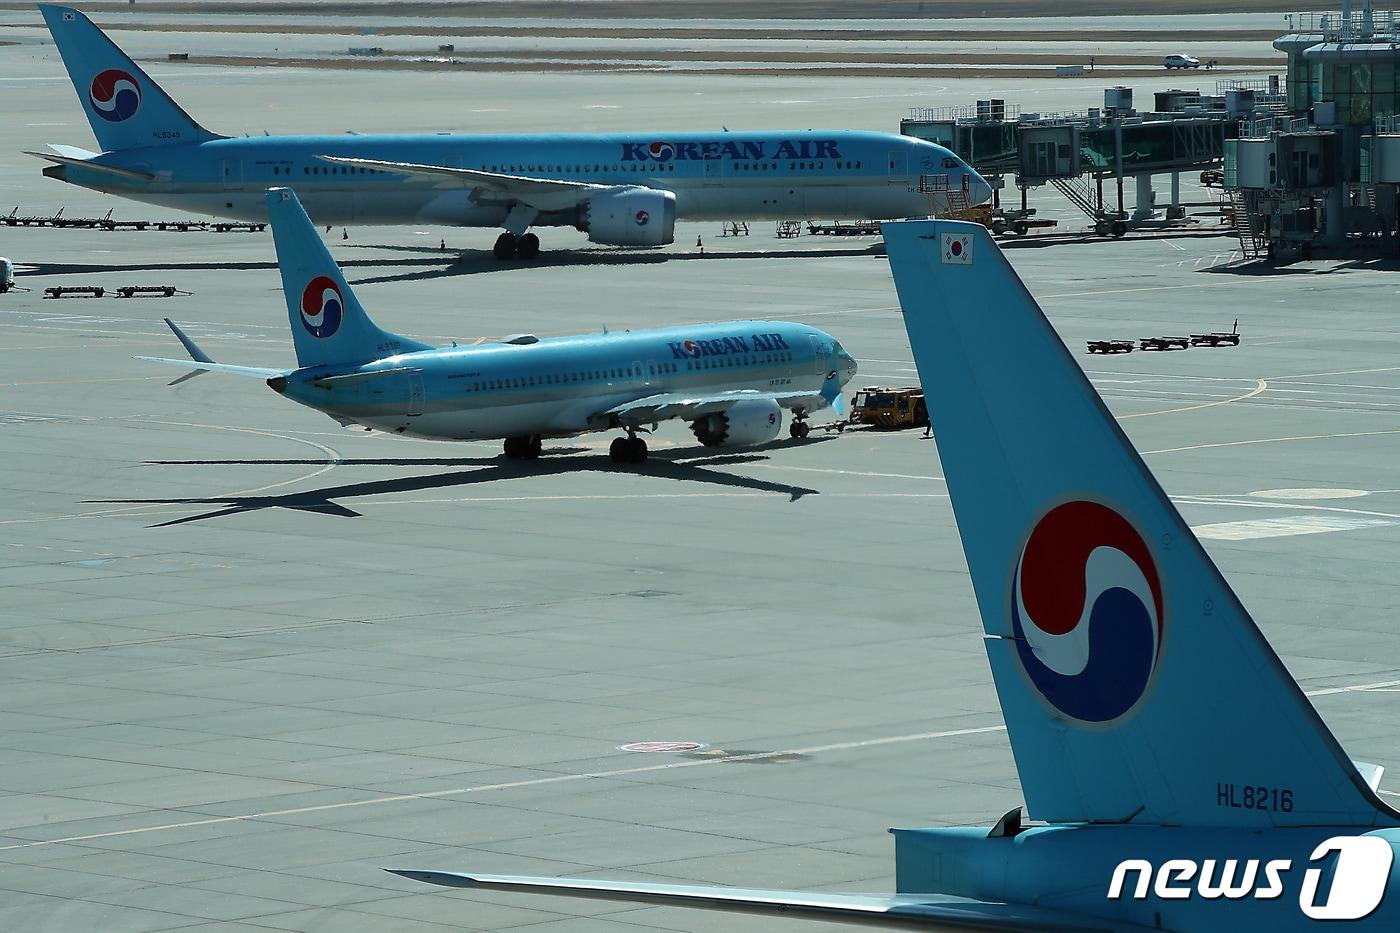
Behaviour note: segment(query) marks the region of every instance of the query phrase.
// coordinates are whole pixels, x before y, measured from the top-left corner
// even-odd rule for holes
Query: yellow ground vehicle
[[[852,397],[848,421],[840,423],[839,431],[848,425],[865,425],[882,429],[897,429],[928,426],[928,414],[922,387],[878,387],[872,386],[861,389]]]

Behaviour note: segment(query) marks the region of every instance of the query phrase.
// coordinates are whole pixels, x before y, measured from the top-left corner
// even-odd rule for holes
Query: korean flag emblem
[[[71,22],[75,21],[75,14],[72,12],[63,12],[62,17],[63,21],[67,22]]]
[[[943,233],[942,238],[942,249],[941,260],[943,264],[950,264],[971,265],[973,261],[973,237],[969,234],[955,234]]]

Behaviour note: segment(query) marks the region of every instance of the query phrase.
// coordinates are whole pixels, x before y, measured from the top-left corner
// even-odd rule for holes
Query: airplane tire
[[[810,432],[810,426],[804,422],[793,422],[790,426],[790,436],[795,439],[803,439],[807,438]]]
[[[513,258],[517,255],[518,244],[515,235],[508,232],[502,232],[493,246],[493,253],[496,258],[502,260]]]
[[[626,439],[626,443],[628,456],[628,462],[634,464],[642,464],[646,462],[648,455],[648,448],[646,442],[640,437],[633,437]]]
[[[609,451],[610,458],[616,463],[623,463],[627,462],[628,451],[627,448],[627,438],[623,437],[618,437],[613,440],[610,446]]]
[[[503,446],[505,456],[510,459],[522,460],[538,458],[542,451],[542,442],[538,436],[517,436],[506,438]]]
[[[517,254],[519,258],[529,260],[537,257],[540,250],[540,242],[537,236],[531,233],[526,233],[518,238],[517,245]]]

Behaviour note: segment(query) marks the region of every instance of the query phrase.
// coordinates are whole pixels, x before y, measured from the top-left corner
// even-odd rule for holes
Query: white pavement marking
[[[1308,435],[1288,436],[1213,443],[1141,451],[1142,455],[1181,452],[1229,447],[1314,440],[1380,436],[1400,434],[1400,430],[1383,430],[1385,431],[1354,432]]]
[[[1308,515],[1204,524],[1191,526],[1191,530],[1201,539],[1236,541],[1356,530],[1362,528],[1388,526],[1396,524],[1395,520],[1353,517]]]
[[[624,777],[638,774],[712,766],[725,763],[746,762],[793,755],[807,755],[920,741],[1006,731],[1004,725],[997,725],[845,742],[778,751],[748,753],[701,759],[694,759],[603,771],[570,774],[425,792],[383,796],[358,800],[256,813],[186,821],[161,825],[0,846],[0,851],[6,851],[195,827],[291,816],[404,801],[441,798],[489,791],[513,789],[571,782]]]
[[[63,844],[73,844],[104,839],[172,830],[292,816],[415,800],[426,800],[502,790],[631,776],[639,774],[670,771],[729,763],[757,761],[794,755],[810,755],[1006,731],[1006,725],[989,726],[865,739],[792,749],[670,762],[655,765],[562,775],[417,793],[391,795],[319,805],[239,815],[215,817],[99,833],[32,841],[0,846],[0,852]],[[1305,691],[1305,695],[1311,697],[1382,689],[1400,685],[1400,681],[1383,682]],[[1396,792],[1380,791],[1390,796],[1400,796]]]
[[[1246,494],[1251,497],[1266,499],[1305,500],[1320,500],[1364,497],[1370,494],[1367,490],[1344,488],[1312,487],[1302,488],[1280,488],[1254,491]]]

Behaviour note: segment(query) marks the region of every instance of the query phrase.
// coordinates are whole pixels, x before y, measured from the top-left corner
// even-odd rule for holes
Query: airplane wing
[[[403,877],[442,886],[544,894],[662,906],[676,906],[894,928],[953,933],[1146,933],[1148,928],[1025,905],[978,901],[937,895],[861,895],[772,890],[541,877],[482,875],[449,872],[387,869]]]
[[[215,363],[211,362],[137,356],[138,360],[176,366],[198,372],[216,372],[265,379],[286,374],[283,370]]]
[[[664,393],[640,398],[601,412],[600,418],[625,426],[652,423],[673,418],[693,419],[724,411],[737,402],[756,400],[771,400],[786,408],[801,406],[817,408],[822,401],[830,402],[819,392],[768,393],[751,390],[736,390],[721,393],[689,395],[681,393]]]
[[[187,374],[174,380],[170,385],[176,385],[207,372],[217,372],[226,374],[265,379],[286,375],[285,371],[271,368],[253,367],[217,363],[169,318],[163,320],[172,331],[190,356],[190,360],[184,360],[141,356],[135,357],[140,360],[181,367],[190,370]]]
[[[533,177],[438,165],[387,161],[322,155],[319,159],[332,163],[443,181],[455,181],[473,188],[483,188],[502,195],[525,199],[540,195],[577,194],[607,190],[616,186],[569,180]]]

